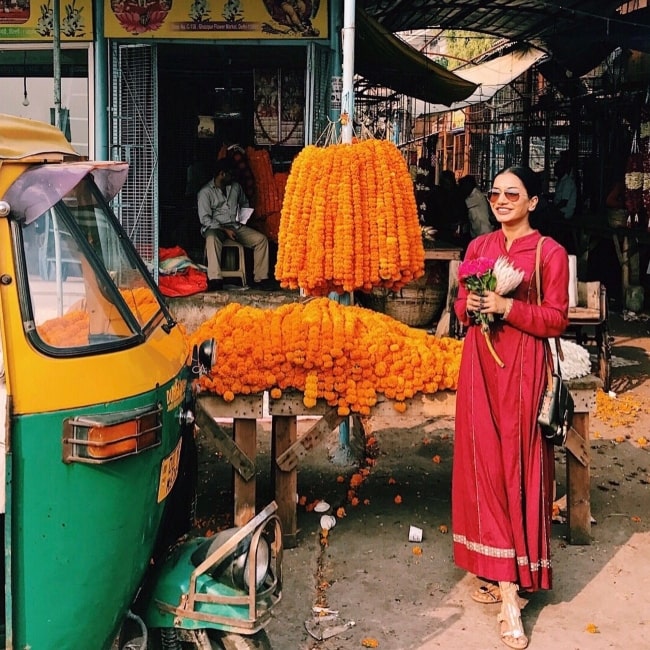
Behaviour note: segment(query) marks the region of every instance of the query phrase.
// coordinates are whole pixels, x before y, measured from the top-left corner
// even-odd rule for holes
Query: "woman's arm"
[[[548,240],[544,244],[540,263],[541,271],[542,301],[541,305],[514,300],[506,319],[509,324],[534,336],[542,338],[561,336],[568,324],[568,313],[569,303],[568,286],[569,276],[568,257],[564,248],[553,241],[552,246]]]

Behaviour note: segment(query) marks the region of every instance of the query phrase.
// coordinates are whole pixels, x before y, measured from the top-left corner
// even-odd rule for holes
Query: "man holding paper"
[[[249,202],[240,184],[233,180],[230,160],[222,159],[217,161],[214,178],[198,191],[198,214],[201,225],[201,234],[206,238],[206,248],[208,272],[208,291],[214,291],[223,289],[223,281],[220,263],[223,243],[227,238],[236,241],[245,247],[253,249],[254,263],[254,277],[253,288],[270,291],[273,287],[268,279],[269,269],[269,242],[265,235],[254,229],[245,225],[253,211],[249,206]]]

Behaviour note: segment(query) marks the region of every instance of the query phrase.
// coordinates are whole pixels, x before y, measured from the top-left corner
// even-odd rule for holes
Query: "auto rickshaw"
[[[0,114],[0,411],[3,425],[0,440],[0,499],[4,552],[4,603],[0,634],[6,649],[63,650],[214,648],[268,647],[263,628],[281,594],[282,537],[273,502],[247,524],[207,539],[185,535],[192,524],[195,470],[192,376],[215,361],[213,341],[188,354],[186,337],[170,313],[152,277],[109,207],[128,175],[127,163],[83,160],[59,130],[47,124]]]

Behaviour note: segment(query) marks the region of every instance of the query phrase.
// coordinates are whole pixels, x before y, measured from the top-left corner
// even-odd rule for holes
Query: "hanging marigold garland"
[[[267,149],[256,149],[252,147],[247,147],[246,153],[251,171],[255,180],[256,193],[254,207],[256,215],[259,219],[266,219],[268,215],[281,209],[281,200],[275,182],[270,154]]]
[[[208,374],[197,380],[201,390],[222,395],[227,402],[239,394],[250,394],[269,390],[272,397],[279,398],[283,391],[292,389],[304,392],[303,403],[308,408],[313,407],[318,399],[323,399],[343,416],[352,412],[368,415],[379,394],[395,401],[395,409],[403,412],[406,400],[419,392],[428,393],[457,387],[462,341],[429,335],[423,330],[411,328],[388,316],[357,306],[346,306],[327,298],[317,298],[303,303],[292,303],[273,309],[263,309],[231,303],[216,312],[213,317],[201,324],[189,337],[189,349],[207,339],[215,338],[218,348],[218,361]]]
[[[343,293],[380,287],[396,290],[424,274],[424,252],[411,175],[397,147],[389,141],[368,139],[348,144],[333,144],[325,147],[309,146],[304,148],[293,162],[287,183],[282,207],[278,241],[278,259],[274,274],[284,288],[302,288],[307,295],[324,296],[331,292]]]

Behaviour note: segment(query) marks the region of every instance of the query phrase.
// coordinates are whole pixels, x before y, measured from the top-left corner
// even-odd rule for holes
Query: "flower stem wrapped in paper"
[[[458,272],[460,282],[468,291],[483,295],[491,290],[501,296],[506,296],[514,291],[519,285],[523,278],[523,271],[514,268],[506,257],[500,256],[496,261],[490,258],[481,257],[465,261],[460,264]],[[497,354],[490,339],[490,325],[494,320],[493,314],[485,314],[476,310],[473,315],[477,324],[479,324],[489,350],[495,360],[500,367],[504,367],[504,363]]]

